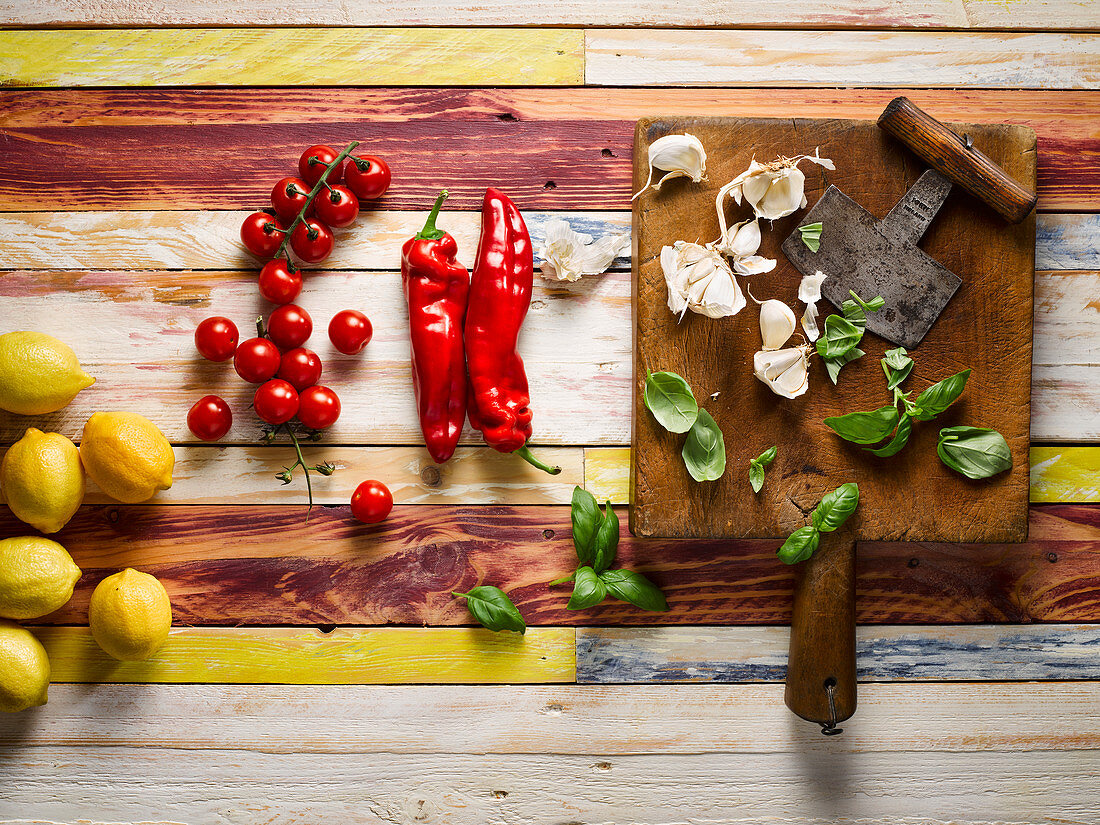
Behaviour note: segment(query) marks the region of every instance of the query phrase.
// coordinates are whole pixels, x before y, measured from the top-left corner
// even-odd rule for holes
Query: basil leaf
[[[955,402],[963,391],[972,370],[968,369],[940,381],[924,390],[916,399],[914,416],[920,421],[929,421],[943,412]]]
[[[814,510],[812,516],[812,526],[822,532],[831,532],[843,525],[855,510],[859,501],[859,493],[858,486],[854,483],[849,482],[842,485],[825,495]]]
[[[500,588],[484,585],[472,588],[468,593],[452,592],[452,596],[465,598],[469,611],[481,625],[493,631],[511,630],[524,636],[526,628],[524,619],[509,597]]]
[[[884,307],[885,301],[881,296],[877,296],[868,302],[861,299],[853,290],[849,290],[852,300],[865,312],[869,312],[876,313]]]
[[[899,421],[899,414],[895,406],[889,405],[874,411],[851,413],[843,416],[826,418],[823,423],[831,428],[842,438],[850,442],[861,444],[875,444],[885,439],[893,432]]]
[[[794,564],[809,558],[816,550],[820,541],[820,532],[812,525],[807,525],[794,531],[777,551],[777,555],[780,561],[786,564]]]
[[[567,610],[578,610],[588,608],[599,604],[607,596],[607,588],[592,568],[587,566],[582,566],[577,569],[575,576],[573,593],[567,605]]]
[[[614,598],[627,602],[641,609],[656,612],[666,612],[670,608],[662,591],[645,576],[628,570],[607,570],[600,574],[600,579]]]
[[[690,386],[685,379],[673,372],[647,373],[643,396],[644,403],[656,419],[666,430],[676,433],[686,433],[695,422],[699,409]]]
[[[607,569],[616,557],[620,534],[619,521],[608,500],[604,509],[604,515],[595,539],[592,565],[597,573]]]
[[[1012,467],[1011,451],[1002,434],[992,429],[963,426],[940,429],[937,453],[942,461],[947,467],[972,479],[981,479],[991,477]]]
[[[862,338],[863,330],[844,317],[833,314],[826,318],[824,326],[824,335],[816,343],[817,352],[824,357],[837,357],[845,354],[855,347]]]
[[[893,390],[899,387],[911,373],[914,365],[913,359],[909,357],[905,349],[900,347],[886,352],[880,362],[887,379],[887,388]]]
[[[843,355],[833,358],[823,358],[831,382],[836,386],[840,369],[845,365],[863,356],[866,353],[857,347],[854,347]]]
[[[807,248],[816,253],[820,247],[820,239],[823,227],[822,222],[817,222],[798,227],[802,241]]]
[[[726,458],[723,434],[711,415],[705,409],[700,409],[695,423],[691,428],[685,441],[682,452],[683,459],[690,475],[697,482],[718,480],[723,474],[726,464]]]
[[[755,493],[759,493],[763,485],[765,474],[765,469],[775,460],[777,453],[777,446],[772,446],[766,450],[760,455],[750,461],[749,474],[750,485]]]
[[[841,308],[843,316],[858,329],[863,332],[866,326],[866,315],[862,307],[853,300],[845,300],[842,304]]]
[[[894,455],[898,452],[906,445],[912,430],[912,420],[909,415],[903,414],[900,420],[897,428],[891,440],[885,445],[876,449],[864,448],[878,457],[889,457]]]
[[[571,507],[572,533],[578,561],[582,564],[589,564],[593,557],[595,539],[602,520],[598,504],[594,496],[580,486],[576,486],[573,492]]]

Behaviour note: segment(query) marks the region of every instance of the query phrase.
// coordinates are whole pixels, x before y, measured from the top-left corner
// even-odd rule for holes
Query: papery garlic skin
[[[806,345],[775,351],[760,350],[754,356],[754,375],[771,389],[773,393],[782,397],[792,399],[803,395],[808,389],[808,371],[810,347]]]
[[[545,239],[538,252],[543,261],[540,267],[540,274],[543,278],[563,282],[575,282],[583,276],[600,274],[607,270],[616,258],[627,253],[630,248],[631,237],[629,233],[605,236],[594,242],[591,235],[575,232],[564,219],[550,219],[544,226]]]
[[[661,263],[668,290],[668,306],[672,312],[682,317],[688,310],[712,318],[728,317],[736,314],[745,306],[746,301],[734,274],[719,252],[711,247],[677,240],[674,245],[662,247]]]
[[[772,351],[781,349],[794,333],[796,322],[794,312],[784,303],[774,298],[761,303],[759,322],[761,333],[763,351]]]
[[[632,201],[650,188],[658,191],[663,183],[678,177],[688,177],[697,184],[706,178],[706,152],[700,140],[691,134],[685,133],[665,136],[654,141],[648,148],[649,174],[645,186],[632,197]],[[654,168],[668,172],[654,184],[652,183]]]
[[[728,193],[738,205],[744,199],[752,208],[756,217],[771,220],[782,218],[807,205],[807,200],[804,193],[805,176],[797,167],[801,161],[806,160],[831,170],[836,170],[832,160],[820,157],[816,149],[814,155],[803,155],[792,158],[781,157],[764,165],[753,158],[747,170],[722,187],[719,194],[718,207],[721,215],[722,200]]]
[[[806,309],[801,319],[801,324],[808,341],[815,342],[820,336],[820,331],[817,322],[818,312],[816,304],[821,298],[821,286],[827,276],[819,270],[812,275],[804,275],[800,283],[798,293],[798,299],[806,304]]]

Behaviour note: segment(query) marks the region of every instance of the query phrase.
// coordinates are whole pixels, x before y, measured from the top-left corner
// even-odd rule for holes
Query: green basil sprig
[[[835,358],[845,355],[859,343],[863,334],[863,330],[841,315],[832,314],[827,317],[824,324],[824,332],[822,336],[816,343],[816,348],[819,355],[828,358]]]
[[[924,390],[917,398],[915,402],[914,417],[922,421],[929,421],[943,412],[955,402],[963,391],[971,372],[970,368],[942,380]]]
[[[526,628],[524,619],[510,598],[500,589],[494,586],[482,585],[473,588],[467,593],[452,592],[452,596],[465,598],[470,612],[479,623],[488,629],[494,631],[511,630],[524,636]]]
[[[937,446],[937,454],[946,466],[972,479],[984,479],[1012,468],[1012,455],[1006,440],[997,430],[965,426],[955,426],[941,429]]]
[[[616,557],[620,534],[620,523],[610,503],[606,503],[602,513],[593,495],[579,486],[573,492],[571,510],[574,542],[579,563],[573,574],[550,583],[551,587],[572,580],[575,587],[566,609],[579,610],[599,604],[608,595],[645,610],[663,612],[668,610],[668,604],[659,588],[641,574],[623,569],[609,569]]]
[[[886,352],[880,362],[887,379],[887,388],[893,390],[899,387],[911,373],[914,365],[913,359],[909,356],[904,348],[899,347]]]
[[[866,354],[856,346],[861,340],[866,327],[866,313],[871,312],[878,312],[886,303],[880,295],[869,301],[863,301],[857,294],[850,290],[851,299],[843,301],[841,308],[842,316],[832,315],[826,318],[824,334],[816,343],[816,348],[826,367],[831,382],[836,385],[841,367]]]
[[[766,469],[775,459],[777,455],[777,446],[772,446],[755,458],[750,461],[749,474],[750,485],[755,493],[759,493],[762,488],[765,476]]]
[[[795,564],[811,557],[819,546],[821,533],[834,531],[844,524],[857,508],[859,501],[859,492],[857,484],[848,482],[825,494],[814,510],[811,516],[811,523],[795,530],[777,551],[777,556],[784,564]]]
[[[712,416],[705,409],[700,409],[695,422],[689,431],[682,450],[682,456],[689,473],[696,482],[715,481],[724,474],[726,463],[726,455],[723,434]]]
[[[689,431],[695,422],[698,414],[699,408],[690,386],[684,378],[674,372],[647,372],[643,395],[644,404],[664,428],[670,432],[681,433]]]
[[[888,405],[873,411],[850,413],[846,415],[824,419],[824,424],[830,427],[842,438],[847,441],[860,444],[875,444],[887,438],[899,423],[899,414],[895,405]]]

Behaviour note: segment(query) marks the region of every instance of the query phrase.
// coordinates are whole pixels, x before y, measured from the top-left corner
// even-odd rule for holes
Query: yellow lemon
[[[13,515],[46,534],[58,532],[73,516],[82,502],[85,494],[85,477],[77,447],[66,437],[57,433],[46,433],[34,428],[28,428],[22,438],[8,449],[0,466],[0,488]]]
[[[0,619],[0,712],[17,712],[46,703],[50,676],[50,665],[46,651],[34,635],[16,623]]]
[[[87,474],[106,494],[123,503],[139,503],[148,499],[158,491],[171,488],[174,463],[174,454],[170,443],[153,423],[139,414],[124,412],[97,412],[91,416],[85,425],[79,453]]]
[[[23,620],[41,617],[64,606],[72,596],[74,586],[81,576],[81,571],[63,546],[49,539],[35,536],[26,536],[0,540],[0,617]]]
[[[99,646],[112,657],[124,661],[139,661],[149,658],[163,645],[169,633],[172,619],[170,600],[163,585],[151,575],[128,568],[101,581],[92,594],[88,615],[91,632]]]
[[[95,379],[84,372],[73,350],[61,341],[45,333],[26,331],[17,331],[0,335],[0,409],[23,415],[36,415],[54,412],[68,405],[78,392],[94,383]]]

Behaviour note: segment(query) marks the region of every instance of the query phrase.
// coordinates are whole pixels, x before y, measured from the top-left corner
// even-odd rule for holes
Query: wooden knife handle
[[[1036,205],[1037,195],[1026,190],[1004,172],[997,164],[950,129],[923,111],[903,95],[890,102],[878,120],[880,127],[903,142],[930,166],[947,178],[987,204],[1013,224],[1022,222]]]
[[[827,729],[853,716],[856,707],[855,602],[855,536],[852,529],[843,526],[835,532],[821,534],[820,547],[810,559],[802,563],[794,600],[784,703],[798,716],[823,725],[823,733],[840,732]]]

